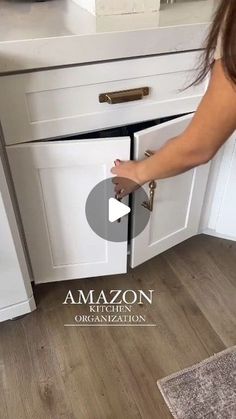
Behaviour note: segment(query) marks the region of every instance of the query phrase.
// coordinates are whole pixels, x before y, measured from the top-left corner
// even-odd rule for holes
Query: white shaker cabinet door
[[[24,250],[19,229],[17,223],[8,183],[8,174],[5,170],[4,157],[0,151],[0,322],[20,316],[30,312],[36,308],[30,280],[30,275],[26,261]]]
[[[101,238],[91,229],[86,218],[85,208],[87,197],[96,184],[111,176],[110,170],[116,157],[126,160],[130,158],[130,138],[126,137],[101,139],[53,141],[41,143],[31,143],[7,147],[8,155],[27,242],[33,270],[35,282],[39,283],[127,272],[127,242],[115,243]],[[120,222],[123,229],[124,225],[128,221],[124,219]],[[104,200],[106,193],[104,188]]]
[[[134,267],[144,262],[194,235],[198,233],[201,212],[207,181],[209,169],[209,165],[207,164],[172,178],[157,181],[154,197],[153,209],[150,213],[150,220],[143,232],[131,240],[131,266]],[[164,145],[167,141],[183,132],[191,120],[192,115],[188,115],[167,122],[135,134],[134,147],[134,158],[137,160],[144,158],[145,152],[147,150],[155,151]],[[134,194],[133,205],[133,210],[132,229],[136,230],[135,223],[140,215],[140,211],[147,211],[149,210],[141,207],[142,202],[141,195],[138,191]],[[145,185],[146,192],[149,196],[149,186]],[[139,214],[136,218],[134,214]]]

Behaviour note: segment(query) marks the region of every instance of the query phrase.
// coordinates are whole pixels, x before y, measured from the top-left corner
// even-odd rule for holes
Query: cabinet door
[[[214,161],[209,179],[207,191],[207,200],[204,208],[202,232],[219,237],[222,237],[227,239],[236,240],[236,223],[235,219],[236,209],[236,131],[225,145],[223,149],[219,152]]]
[[[190,237],[198,233],[201,212],[209,169],[209,165],[207,164],[187,172],[178,176],[162,180],[158,180],[155,192],[153,210],[150,214],[150,219],[148,224],[141,234],[131,240],[131,266],[134,267],[170,248]],[[188,125],[193,115],[188,115],[159,125],[135,134],[134,147],[134,159],[142,159],[146,150],[156,150],[164,145],[166,141],[180,134]],[[141,193],[136,191],[133,201],[133,211],[132,228],[135,232],[135,223],[140,216],[140,211],[149,211],[142,207]],[[145,186],[147,194],[149,195],[148,185]]]
[[[5,166],[5,155],[2,155],[2,151],[0,146],[0,322],[31,312],[35,309],[35,304],[30,279],[30,274],[28,270],[23,246],[19,229],[18,228],[8,181],[8,172]]]
[[[54,141],[41,143],[32,143],[7,147],[7,150],[19,205],[33,270],[36,283],[120,273],[126,272],[127,246],[126,242],[119,243],[109,242],[96,235],[87,222],[85,211],[86,198],[97,183],[111,176],[110,170],[117,155],[126,161],[130,156],[130,137],[117,138]],[[120,222],[120,228],[127,228],[127,217]],[[106,192],[104,187],[104,200]]]

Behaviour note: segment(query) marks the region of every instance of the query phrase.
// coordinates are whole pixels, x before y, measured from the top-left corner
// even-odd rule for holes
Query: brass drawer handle
[[[146,150],[144,154],[146,158],[147,157],[150,157],[154,155],[154,152],[150,150]]]
[[[119,198],[118,194],[115,194],[115,199],[121,202],[121,201],[123,199]],[[117,221],[117,223],[120,223],[121,222],[121,218],[120,217]]]
[[[111,104],[115,104],[133,101],[140,100],[144,98],[142,97],[149,95],[150,90],[149,87],[143,87],[141,88],[131,89],[127,90],[112,92],[103,93],[99,95],[99,102],[102,103],[107,102],[105,103]]]
[[[149,183],[149,200],[142,203],[142,206],[147,209],[151,212],[153,211],[154,198],[156,186],[156,182],[157,181],[153,180]],[[144,154],[145,154],[146,157],[149,157],[153,155],[154,153],[151,151],[150,150],[146,150]]]

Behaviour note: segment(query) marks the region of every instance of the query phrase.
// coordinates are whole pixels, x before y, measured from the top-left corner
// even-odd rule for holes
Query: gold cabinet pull
[[[154,198],[156,186],[156,183],[153,179],[149,184],[149,200],[142,203],[142,206],[147,209],[151,212],[153,211]]]
[[[102,103],[107,102],[105,103],[111,104],[115,104],[133,101],[140,100],[144,98],[142,97],[149,95],[150,90],[149,87],[143,87],[141,88],[131,89],[127,90],[111,92],[103,93],[99,95],[99,102]]]
[[[154,155],[154,152],[150,150],[146,150],[144,154],[146,158],[147,157],[152,157],[150,156]]]
[[[153,211],[154,198],[156,186],[156,182],[157,181],[153,180],[149,183],[149,200],[142,203],[142,206],[147,209],[151,212]],[[149,150],[146,150],[144,154],[145,154],[146,157],[149,157],[153,155],[155,153]]]
[[[115,199],[119,201],[120,203],[122,199],[118,197],[118,194],[115,194]],[[117,221],[117,223],[120,223],[121,222],[121,218],[120,217]]]

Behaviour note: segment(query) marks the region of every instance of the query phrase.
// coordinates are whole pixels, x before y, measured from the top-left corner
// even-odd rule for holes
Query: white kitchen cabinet
[[[236,240],[236,221],[235,217],[236,211],[236,132],[235,132],[220,151],[214,160],[212,165],[211,174],[209,178],[205,203],[202,216],[202,222],[201,231],[208,234],[232,240]]]
[[[184,53],[92,64],[24,74],[8,75],[0,78],[0,89],[5,101],[0,103],[0,116],[8,156],[34,275],[35,282],[37,283],[126,272],[127,262],[127,242],[117,243],[104,240],[96,235],[89,226],[85,214],[85,205],[88,194],[98,182],[110,176],[110,169],[115,159],[128,160],[133,157],[130,153],[130,137],[122,138],[93,139],[88,132],[111,127],[122,126],[174,115],[177,109],[180,114],[194,111],[199,103],[205,89],[205,83],[182,90],[193,77],[195,65],[198,58],[198,51]],[[198,223],[198,211],[193,228],[194,209],[188,216],[190,203],[193,198],[191,194],[204,192],[204,185],[197,191],[198,170],[176,178],[157,183],[163,194],[170,194],[173,188],[180,194],[164,208],[164,212],[171,214],[172,223],[160,232],[159,228],[163,215],[156,211],[156,205],[149,224],[156,246],[148,247],[144,260],[140,250],[142,236],[132,241],[133,267],[190,235]],[[183,122],[176,120],[156,128],[158,132],[169,129],[170,136],[183,127]],[[143,150],[150,147],[149,131],[146,136],[142,135]],[[68,136],[77,133],[87,135],[87,139],[69,140]],[[154,149],[161,146],[166,136],[157,139]],[[127,217],[121,223],[121,227],[128,230]],[[121,102],[114,100],[118,93],[122,94]],[[178,213],[176,218],[172,217],[174,205]],[[132,223],[136,216],[134,212],[130,218]],[[137,136],[134,143],[138,145],[139,137]],[[188,224],[185,229],[181,224],[185,222]],[[51,139],[62,138],[56,141]]]
[[[85,205],[87,197],[96,184],[111,176],[110,169],[118,155],[123,160],[130,159],[130,137],[100,139],[56,141],[12,146],[7,150],[20,210],[33,269],[35,282],[38,283],[127,272],[127,242],[116,243],[104,240],[94,233],[87,222],[85,211]],[[127,229],[127,217],[121,220],[120,227]]]
[[[85,211],[86,200],[90,192],[97,183],[111,176],[110,169],[115,159],[127,160],[131,158],[142,159],[146,150],[156,150],[163,146],[165,142],[183,132],[192,119],[192,114],[169,121],[135,133],[133,141],[133,155],[130,155],[130,137],[77,139],[67,139],[9,146],[7,150],[34,274],[34,278],[37,283],[121,273],[126,272],[127,262],[127,241],[119,243],[107,241],[94,234],[87,221]],[[207,186],[210,164],[206,164],[175,177],[157,181],[155,192],[153,209],[147,226],[137,237],[131,239],[131,267],[136,266],[200,232],[231,238],[236,238],[234,216],[236,203],[232,201],[232,192],[235,182],[235,135],[226,145],[223,155],[218,164],[219,173],[214,182],[210,179]],[[134,229],[142,202],[140,193],[138,190],[133,199],[130,220],[132,229]],[[128,216],[122,219],[120,227],[128,230]],[[199,226],[201,218],[206,220],[204,227]],[[149,185],[145,185],[147,196],[149,193]],[[143,212],[149,210],[142,207]]]
[[[131,266],[134,267],[194,235],[198,232],[204,196],[206,188],[209,169],[209,163],[175,177],[157,181],[154,196],[154,202],[149,223],[142,233],[131,241]],[[135,134],[134,143],[134,158],[138,160],[144,158],[146,150],[156,150],[161,147],[170,139],[182,133],[190,122],[193,115],[189,115],[178,118]],[[134,198],[133,207],[134,216],[132,220],[132,227],[135,228],[136,219],[135,215],[138,211],[141,204],[141,194],[137,193]],[[145,185],[146,193],[149,194],[149,184]]]
[[[236,136],[234,135],[231,142],[227,145],[232,153],[229,160],[227,159],[228,166],[227,167],[227,177],[225,185],[221,204],[219,213],[216,224],[216,232],[223,235],[230,237],[232,239],[236,240],[236,211],[235,213],[236,205]]]
[[[199,52],[193,51],[126,60],[114,61],[40,71],[22,74],[8,75],[0,78],[0,90],[4,99],[0,104],[0,116],[5,142],[31,262],[36,283],[113,274],[126,272],[127,262],[127,241],[119,243],[106,241],[95,234],[86,220],[85,205],[89,193],[97,183],[111,176],[110,171],[114,160],[143,159],[146,150],[157,150],[168,140],[183,132],[192,117],[191,115],[176,118],[161,124],[156,118],[166,118],[195,111],[205,91],[207,82],[184,89],[193,79]],[[148,225],[137,237],[132,238],[142,204],[140,190],[134,195],[130,217],[122,219],[120,227],[130,232],[131,266],[135,267],[188,238],[200,232],[233,239],[236,238],[236,227],[234,221],[236,202],[232,195],[235,179],[235,135],[213,165],[207,164],[178,176],[156,182],[154,201]],[[135,128],[131,147],[129,134],[125,137],[102,138],[102,130],[112,127],[126,127],[149,120],[146,126],[156,125],[139,132]],[[144,186],[149,195],[149,185]],[[100,138],[95,139],[97,129]],[[70,140],[71,135],[78,136]]]
[[[23,245],[14,210],[9,188],[7,172],[3,163],[4,158],[0,145],[0,322],[20,316],[35,310],[35,303],[30,280],[30,275],[27,264]]]
[[[88,195],[96,184],[110,176],[110,169],[118,156],[121,160],[130,160],[130,137],[119,138],[65,140],[9,146],[7,150],[25,232],[36,283],[120,273],[126,272],[127,260],[127,242],[116,243],[107,241],[97,236],[90,227],[86,219],[85,206]],[[207,180],[209,165],[205,165],[178,176],[157,182],[153,209],[148,225],[141,234],[131,240],[131,267],[136,266],[198,232],[201,211]],[[134,137],[134,159],[142,159],[146,149],[156,150],[161,147],[166,141],[182,132],[191,120],[191,115],[172,120],[136,133]],[[130,220],[134,229],[141,204],[139,191],[135,193]],[[127,229],[128,217],[123,219],[119,227]],[[145,191],[149,194],[148,184]],[[143,212],[149,210],[142,207]]]

